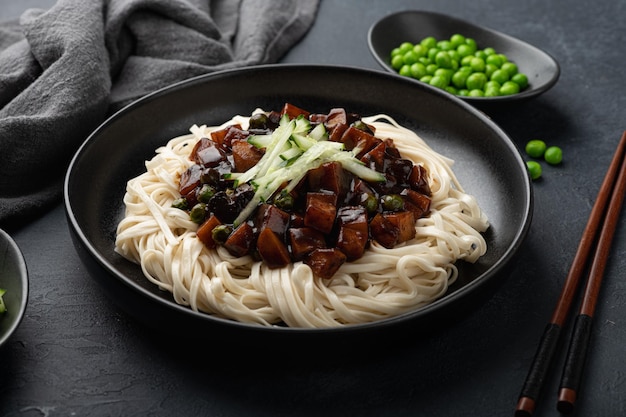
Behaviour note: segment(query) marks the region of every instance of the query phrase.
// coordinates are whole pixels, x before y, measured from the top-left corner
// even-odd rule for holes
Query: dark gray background
[[[368,28],[379,18],[397,10],[420,9],[443,12],[508,33],[541,48],[555,57],[561,65],[561,78],[553,89],[534,100],[488,111],[521,149],[529,139],[540,138],[564,149],[564,163],[558,167],[544,167],[543,180],[534,183],[535,203],[533,224],[515,270],[489,302],[460,323],[426,339],[388,351],[373,351],[366,361],[334,361],[324,366],[318,361],[307,361],[308,351],[297,363],[278,356],[257,356],[252,340],[247,357],[233,357],[216,346],[195,347],[177,346],[175,341],[163,340],[114,307],[87,274],[73,249],[62,206],[12,234],[25,255],[30,274],[29,306],[20,328],[0,354],[0,416],[171,416],[301,416],[511,416],[542,330],[552,311],[613,152],[624,129],[624,50],[626,3],[615,1],[498,1],[494,0],[456,1],[383,0],[373,1],[322,0],[316,24],[303,40],[285,57],[282,62],[344,64],[379,69],[365,43]],[[575,416],[614,416],[626,414],[626,284],[623,279],[626,260],[625,219],[620,220],[594,324],[591,352]],[[51,7],[52,0],[0,0],[0,20],[17,17],[28,7]],[[538,405],[537,416],[556,416],[557,369]],[[329,347],[319,355],[348,355]],[[354,346],[358,350],[367,350],[369,346]]]

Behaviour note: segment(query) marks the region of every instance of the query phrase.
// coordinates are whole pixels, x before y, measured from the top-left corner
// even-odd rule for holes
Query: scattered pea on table
[[[526,163],[528,170],[529,173],[532,180],[535,180],[541,177],[542,173],[542,168],[540,164],[538,162],[534,161],[527,161]]]
[[[559,147],[555,146],[551,146],[546,149],[544,154],[544,158],[546,162],[552,165],[556,165],[562,162],[562,151]]]
[[[534,139],[529,141],[526,145],[525,150],[528,155],[534,158],[541,158],[544,154],[547,148],[546,143],[542,140],[538,139]]]

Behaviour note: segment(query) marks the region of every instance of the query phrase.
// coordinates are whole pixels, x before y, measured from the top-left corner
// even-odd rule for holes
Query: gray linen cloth
[[[187,78],[224,69],[275,62],[303,37],[314,22],[319,0],[60,0],[48,11],[32,9],[25,12],[18,21],[0,23],[0,228],[20,225],[44,212],[61,198],[63,176],[74,153],[91,132],[114,111],[150,92]]]

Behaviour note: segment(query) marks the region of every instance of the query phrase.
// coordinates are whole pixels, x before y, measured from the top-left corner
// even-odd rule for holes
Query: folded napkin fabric
[[[309,30],[316,16],[319,0],[60,0],[47,11],[31,9],[25,12],[18,21],[0,23],[0,226],[5,228],[24,223],[44,212],[61,198],[63,177],[71,158],[85,139],[110,114],[144,95],[181,80],[220,70],[276,62]]]

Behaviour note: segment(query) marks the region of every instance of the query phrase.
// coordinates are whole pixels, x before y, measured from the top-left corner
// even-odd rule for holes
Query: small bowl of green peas
[[[519,100],[537,96],[550,89],[559,80],[560,68],[556,60],[546,52],[512,36],[447,15],[424,11],[403,11],[386,16],[372,25],[368,34],[368,44],[371,52],[379,64],[387,70],[446,91],[464,100],[475,104]]]

